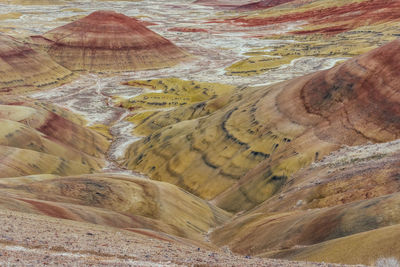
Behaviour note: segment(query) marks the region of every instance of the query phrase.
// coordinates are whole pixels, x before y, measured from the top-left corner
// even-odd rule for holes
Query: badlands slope
[[[397,256],[399,252],[393,249],[398,239],[397,227],[386,228],[400,223],[397,210],[398,200],[399,147],[397,142],[388,142],[399,138],[399,93],[397,87],[400,41],[393,42],[327,70],[268,87],[239,89],[233,96],[224,95],[192,106],[159,113],[140,124],[139,129],[146,129],[152,133],[144,139],[132,145],[127,155],[126,166],[147,173],[151,178],[171,182],[228,210],[236,212],[254,209],[238,216],[212,233],[212,241],[221,246],[228,245],[234,252],[254,255],[346,263],[372,264],[380,257]],[[346,150],[324,157],[344,146],[360,146]],[[157,124],[165,120],[170,121],[169,125]],[[187,119],[181,115],[194,114]],[[347,252],[357,248],[354,254]],[[171,117],[180,122],[173,123]]]
[[[104,153],[108,150],[109,143],[104,137],[90,130],[83,125],[82,119],[71,113],[54,106],[37,102],[31,102],[25,98],[1,98],[0,113],[1,135],[0,133],[1,155],[0,169],[2,178],[22,176],[36,174],[45,174],[68,175],[83,173],[91,173],[102,169],[105,164]]]
[[[55,106],[22,98],[3,97],[0,106],[1,150],[0,209],[53,217],[113,227],[156,237],[165,233],[188,238],[193,241],[176,241],[180,243],[203,242],[203,235],[213,228],[229,219],[230,214],[172,185],[143,179],[130,175],[114,174],[101,173],[106,164],[106,152],[109,146],[107,139],[85,126],[82,118]],[[43,253],[28,250],[27,261],[31,260],[31,253]],[[7,246],[1,248],[12,255]],[[10,240],[3,235],[1,242]],[[13,258],[9,258],[15,260],[19,258],[18,254]]]
[[[148,229],[189,238],[193,240],[202,240],[202,234],[226,221],[230,216],[227,212],[214,207],[206,202],[189,194],[170,184],[155,182],[126,175],[94,174],[90,175],[69,176],[59,177],[52,175],[23,176],[1,180],[0,185],[1,194],[0,205],[11,210],[47,215],[53,217],[116,227],[133,231],[141,229]]]
[[[301,33],[314,33],[316,32],[333,34],[347,31],[359,27],[359,26],[398,20],[399,5],[398,1],[392,0],[385,1],[373,0],[347,0],[339,2],[327,0],[312,0],[310,1],[297,0],[289,2],[287,5],[278,6],[274,9],[268,9],[233,20],[249,26],[253,26],[261,24],[272,24],[301,21],[306,19],[307,23],[305,27],[310,28],[314,27],[314,29],[307,32],[298,31]],[[359,12],[354,13],[355,9]]]
[[[188,59],[189,54],[176,46],[168,40],[145,27],[143,23],[134,18],[129,17],[112,11],[97,11],[83,18],[50,31],[41,36],[33,37],[38,42],[46,43],[48,53],[55,61],[69,69],[76,71],[105,72],[132,71],[137,70],[162,68],[169,67]]]
[[[314,0],[312,1],[294,1],[266,9],[259,3],[248,4],[250,12],[235,14],[231,15],[224,20],[218,20],[210,21],[211,23],[233,25],[242,29],[254,27],[263,27],[267,29],[276,29],[276,31],[261,30],[256,36],[263,39],[270,39],[287,40],[289,43],[272,47],[258,47],[247,53],[248,57],[235,63],[226,69],[230,75],[251,76],[266,72],[304,57],[328,57],[332,58],[351,57],[362,54],[398,37],[397,30],[399,19],[400,7],[398,1],[366,1],[352,0],[340,1]]]
[[[229,245],[235,252],[257,254],[269,257],[282,257],[299,260],[304,259],[318,261],[339,262],[353,264],[357,263],[372,264],[380,257],[399,256],[398,246],[400,218],[398,214],[399,189],[398,178],[400,165],[399,148],[399,141],[352,147],[347,147],[331,154],[320,162],[315,163],[292,176],[281,192],[251,211],[227,224],[213,233],[212,239],[219,245]]]
[[[110,164],[107,153],[110,147],[110,140],[89,128],[85,119],[69,110],[45,102],[37,101],[29,97],[16,96],[20,92],[26,93],[33,86],[43,89],[42,83],[47,82],[42,76],[60,80],[57,70],[52,72],[51,66],[72,76],[72,72],[52,61],[48,55],[8,36],[2,36],[3,45],[2,54],[5,68],[3,76],[14,78],[3,82],[12,89],[5,90],[0,99],[0,151],[1,189],[0,206],[2,210],[29,213],[36,219],[40,215],[119,228],[125,231],[137,232],[163,240],[175,239],[158,237],[163,233],[190,238],[191,242],[178,239],[178,243],[197,244],[197,239],[202,244],[205,233],[232,217],[229,213],[172,185],[148,180],[120,173],[108,174],[103,172]],[[137,53],[142,61],[133,60],[125,65],[114,61],[115,66],[124,71],[132,70],[132,62],[141,68],[145,65],[158,68],[168,66],[178,57],[187,57],[186,53],[172,45],[169,41],[148,30],[137,21],[114,12],[98,12],[71,26],[78,28],[78,37],[84,29],[79,26],[98,25],[97,34],[104,34],[104,29],[114,31],[119,39],[114,35],[92,36],[91,41],[100,45],[99,49],[114,57],[118,52],[128,56]],[[65,31],[56,30],[44,36],[64,39]],[[9,261],[18,260],[11,255],[13,250],[3,243],[2,248],[10,256]],[[31,242],[26,251],[26,260],[37,251],[29,250],[34,246]],[[100,54],[97,59],[102,62],[113,62],[110,58]],[[9,242],[9,237],[2,236],[2,242]],[[150,59],[142,53],[149,53],[155,60]],[[158,60],[163,64],[155,66],[153,61]],[[160,53],[159,45],[163,46],[163,57]],[[152,46],[156,50],[142,52]],[[105,41],[109,47],[105,47],[101,41]],[[21,91],[13,90],[18,85]],[[123,40],[129,47],[119,42]],[[93,22],[93,18],[102,20]],[[86,58],[77,58],[81,62]]]
[[[321,263],[291,262],[285,260],[373,265],[381,257],[400,257],[399,244],[400,229],[399,155],[400,115],[399,78],[398,1],[327,0],[261,1],[145,1],[82,1],[78,4],[73,1],[10,1],[0,1],[0,9],[8,9],[0,23],[2,33],[0,40],[0,185],[0,264],[33,265],[124,265],[311,266],[327,266]],[[94,12],[94,8],[122,10],[126,15],[110,11]],[[62,85],[74,77],[74,83]],[[31,90],[42,92],[27,95]]]
[[[293,173],[345,145],[359,145],[371,142],[386,142],[399,138],[399,94],[396,88],[398,64],[397,57],[400,46],[400,41],[395,41],[364,55],[350,60],[332,69],[320,72],[269,87],[255,88],[247,88],[230,97],[228,101],[216,99],[210,102],[220,101],[222,107],[209,115],[179,122],[155,131],[144,139],[132,145],[127,155],[125,166],[146,173],[155,179],[173,183],[205,199],[213,200],[218,206],[231,211],[238,211],[251,208],[267,199],[276,193]],[[193,106],[194,109],[204,109],[207,104]],[[177,112],[169,111],[168,116]]]
[[[59,85],[67,82],[71,80],[72,72],[56,63],[46,54],[33,49],[27,44],[10,36],[4,34],[0,34],[0,89],[3,94],[11,92],[16,93],[20,93],[29,90],[36,90],[50,87],[55,85]]]

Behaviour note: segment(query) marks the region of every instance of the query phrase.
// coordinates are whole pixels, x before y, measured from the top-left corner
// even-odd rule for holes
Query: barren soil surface
[[[345,266],[339,265],[316,263],[292,262],[281,260],[277,260],[254,258],[232,255],[229,251],[211,251],[206,248],[191,245],[187,241],[166,235],[155,234],[152,239],[152,233],[143,231],[149,235],[143,235],[123,230],[85,223],[51,218],[47,217],[0,210],[0,266],[9,266],[98,266],[291,266],[295,267],[316,266]]]

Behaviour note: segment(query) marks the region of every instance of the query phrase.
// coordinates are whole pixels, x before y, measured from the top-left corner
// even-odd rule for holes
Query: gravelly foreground
[[[90,265],[101,266],[300,266],[344,266],[331,264],[317,263],[293,262],[281,260],[250,258],[243,257],[220,251],[214,252],[210,250],[190,244],[186,241],[167,236],[148,232],[144,235],[114,228],[41,216],[8,211],[0,210],[0,266],[86,266]]]

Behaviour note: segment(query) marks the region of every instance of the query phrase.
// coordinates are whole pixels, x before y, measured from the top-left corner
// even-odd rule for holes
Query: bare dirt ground
[[[184,240],[169,236],[146,232],[142,235],[134,232],[80,222],[71,221],[9,211],[0,210],[0,266],[294,266],[298,267],[309,266],[345,266],[332,264],[299,262],[291,262],[283,260],[252,258],[234,255],[227,251],[211,251],[203,246],[199,247]]]

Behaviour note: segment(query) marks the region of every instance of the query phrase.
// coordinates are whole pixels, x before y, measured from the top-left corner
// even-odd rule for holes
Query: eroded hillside
[[[272,196],[282,187],[293,173],[345,145],[358,145],[370,142],[387,142],[397,139],[399,134],[398,92],[396,87],[398,74],[397,52],[400,48],[400,41],[395,41],[364,55],[348,61],[329,70],[320,72],[268,87],[244,89],[230,98],[228,104],[209,115],[182,121],[160,129],[142,140],[133,144],[127,155],[126,166],[149,174],[152,178],[173,183],[204,198],[212,200],[219,206],[231,211],[238,211],[251,208]],[[203,109],[206,105],[197,105],[191,108]],[[165,117],[178,112],[171,110]]]
[[[321,263],[295,262],[307,261],[373,265],[380,257],[400,257],[398,242],[400,217],[399,168],[400,119],[398,13],[399,1],[352,0],[194,1],[110,1],[41,1],[7,0],[0,3],[0,264],[33,265],[84,265],[146,266],[163,265],[268,266],[325,266]]]

